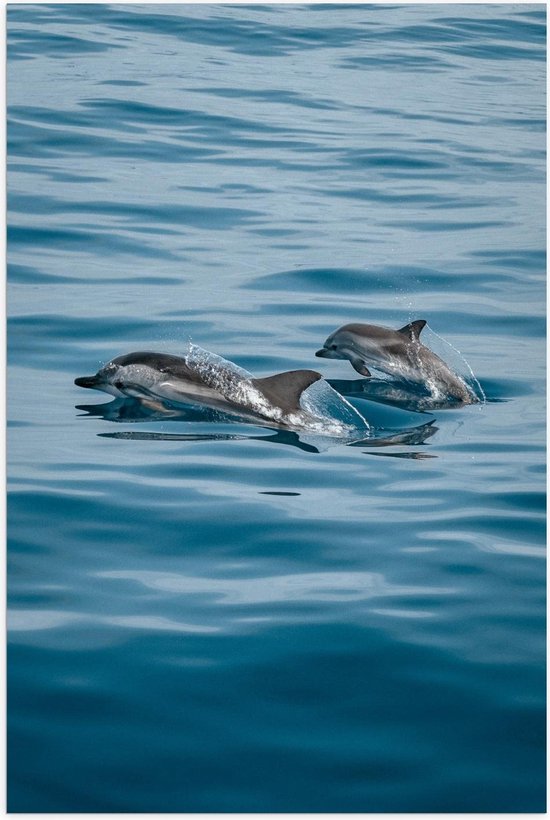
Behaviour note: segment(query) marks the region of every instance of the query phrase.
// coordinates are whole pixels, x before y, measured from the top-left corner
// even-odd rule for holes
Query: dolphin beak
[[[92,376],[75,378],[75,385],[85,388],[95,388],[99,386],[100,380],[97,375]]]
[[[329,351],[325,348],[321,348],[323,349],[318,350],[315,354],[316,357],[325,358],[329,357]]]

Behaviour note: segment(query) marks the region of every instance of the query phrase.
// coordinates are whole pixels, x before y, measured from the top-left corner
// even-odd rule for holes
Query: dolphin
[[[80,387],[98,389],[117,397],[130,396],[138,397],[151,396],[172,401],[205,405],[211,408],[252,412],[255,416],[283,422],[286,417],[302,412],[299,402],[302,392],[322,377],[320,373],[310,370],[299,370],[280,373],[269,377],[245,379],[233,370],[220,371],[215,368],[201,367],[198,362],[173,355],[146,351],[131,353],[114,358],[92,376],[76,378],[74,383]]]
[[[80,387],[101,390],[118,398],[130,396],[145,399],[158,399],[205,406],[239,414],[256,420],[261,419],[281,427],[304,426],[319,419],[307,412],[300,403],[304,391],[323,377],[314,370],[297,370],[280,373],[264,378],[255,378],[235,365],[192,345],[190,354],[184,358],[173,355],[148,351],[131,353],[119,356],[108,362],[95,375],[76,378],[74,383]],[[332,389],[326,384],[326,390]]]
[[[345,325],[335,331],[328,337],[323,347],[314,354],[322,358],[348,359],[356,371],[363,376],[371,378],[370,367],[401,380],[423,386],[429,390],[432,395],[449,398],[463,404],[471,404],[479,401],[463,379],[452,371],[442,359],[420,342],[420,333],[426,324],[426,320],[415,320],[397,330],[375,325],[354,323]]]

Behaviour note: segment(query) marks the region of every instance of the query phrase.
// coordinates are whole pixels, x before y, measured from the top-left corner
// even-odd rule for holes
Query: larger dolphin
[[[299,402],[302,392],[322,377],[320,373],[310,370],[299,370],[280,373],[270,377],[245,379],[232,370],[221,371],[199,365],[194,361],[168,354],[147,351],[130,353],[115,358],[100,369],[94,376],[75,378],[76,386],[101,390],[115,396],[156,397],[178,402],[196,403],[223,410],[237,410],[267,419],[284,422],[289,416],[302,412]]]
[[[442,359],[420,342],[420,333],[426,324],[426,320],[416,320],[397,330],[375,325],[354,323],[345,325],[335,331],[328,337],[323,346],[315,355],[324,358],[348,359],[356,371],[367,378],[371,376],[369,367],[380,371],[401,380],[423,385],[433,394],[439,394],[464,404],[475,403],[478,399],[463,379],[452,371]]]
[[[347,435],[352,427],[369,428],[363,417],[323,380],[320,373],[312,370],[298,370],[285,372],[258,379],[231,363],[192,344],[185,358],[157,352],[136,352],[116,357],[105,365],[94,375],[74,379],[77,386],[101,390],[116,397],[136,397],[147,402],[162,400],[187,404],[196,404],[235,414],[242,418],[268,422],[270,426],[305,429],[316,429],[322,434]],[[322,401],[312,399],[310,392],[303,394],[318,381]],[[338,418],[333,418],[323,404],[334,408]]]

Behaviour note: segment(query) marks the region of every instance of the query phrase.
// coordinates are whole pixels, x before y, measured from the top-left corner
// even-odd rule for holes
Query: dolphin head
[[[102,367],[95,375],[76,378],[74,384],[81,387],[100,390],[116,397],[121,397],[125,395],[124,389],[126,381],[125,368],[112,360]]]
[[[354,368],[359,374],[367,377],[372,376],[366,365],[366,361],[360,354],[357,348],[356,340],[352,332],[344,326],[331,334],[324,343],[323,347],[315,353],[315,357],[334,359],[345,359],[349,360]]]
[[[81,387],[100,390],[118,398],[130,395],[142,395],[148,388],[154,384],[158,377],[149,360],[151,354],[143,353],[136,353],[117,357],[100,368],[95,375],[76,378],[74,383]]]

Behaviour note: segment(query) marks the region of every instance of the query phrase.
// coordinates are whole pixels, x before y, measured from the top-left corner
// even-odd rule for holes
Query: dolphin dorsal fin
[[[406,325],[398,330],[398,332],[408,337],[412,341],[416,341],[420,338],[420,333],[427,323],[426,320],[415,320]]]
[[[312,384],[322,378],[320,373],[310,370],[297,370],[285,372],[264,378],[255,378],[251,380],[252,384],[267,398],[270,403],[280,408],[285,412],[300,410],[299,400],[303,392]]]

